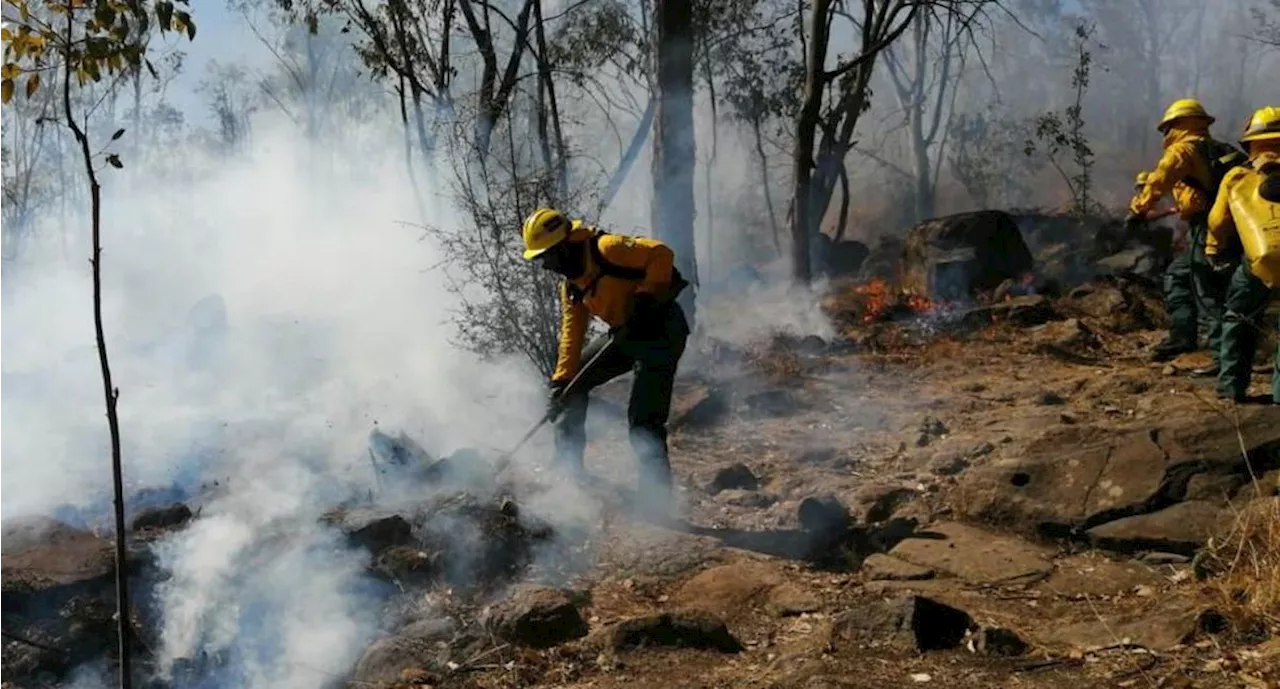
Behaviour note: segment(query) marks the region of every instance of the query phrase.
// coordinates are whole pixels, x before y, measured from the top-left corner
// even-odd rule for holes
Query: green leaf
[[[118,155],[116,154],[110,154],[106,156],[106,162],[113,167],[119,169],[123,168],[123,165]]]
[[[170,28],[174,11],[173,3],[164,1],[156,3],[155,8],[156,16],[159,21],[160,27],[162,31],[167,30]]]

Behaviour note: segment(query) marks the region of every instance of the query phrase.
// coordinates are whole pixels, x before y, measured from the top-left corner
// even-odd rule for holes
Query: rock
[[[2,568],[3,572],[3,586],[6,594],[5,611],[10,611],[9,591],[37,591],[60,587],[71,587],[95,583],[110,584],[114,577],[114,548],[112,542],[85,531],[45,518],[9,520],[4,524]]]
[[[135,532],[146,530],[161,530],[170,529],[184,525],[195,516],[189,507],[181,503],[174,503],[166,507],[147,508],[138,512],[131,524],[131,530]]]
[[[798,507],[798,518],[801,528],[814,534],[835,535],[844,533],[849,529],[851,522],[849,510],[836,498],[831,496],[805,498]]]
[[[733,489],[751,491],[757,490],[759,486],[759,480],[745,464],[737,463],[719,470],[708,484],[707,493],[714,495],[724,490]]]
[[[1044,406],[1051,406],[1062,405],[1066,403],[1066,400],[1059,394],[1049,391],[1044,391],[1039,394],[1036,399],[1036,404]]]
[[[483,618],[483,626],[499,638],[519,645],[537,648],[548,648],[587,635],[588,629],[577,608],[567,594],[559,590],[541,586],[520,585],[514,588],[507,599],[489,608]]]
[[[716,496],[718,501],[727,504],[741,507],[762,509],[770,507],[778,501],[777,496],[762,492],[734,489],[720,491]]]
[[[68,674],[76,667],[102,657],[115,645],[114,604],[115,567],[113,542],[49,518],[13,518],[3,522],[3,556],[0,560],[5,632],[40,643],[48,648],[40,648],[6,639],[3,648],[3,672],[5,684],[43,686]],[[135,574],[147,560],[137,551],[130,551],[128,567]]]
[[[770,614],[780,617],[799,615],[815,612],[821,609],[822,603],[818,597],[794,584],[784,583],[772,590],[769,594],[765,608]]]
[[[447,640],[456,633],[458,626],[456,622],[448,618],[431,618],[414,621],[397,630],[397,636],[408,639],[423,640]]]
[[[970,462],[965,456],[948,453],[939,453],[934,455],[933,459],[929,461],[928,470],[932,473],[939,476],[954,476],[959,474],[970,466]]]
[[[852,497],[855,513],[863,523],[871,524],[881,522],[891,518],[897,510],[917,497],[918,493],[913,487],[890,483],[870,483],[857,490]]]
[[[972,619],[966,612],[926,597],[913,595],[890,601],[874,601],[867,605],[837,615],[832,622],[830,644],[838,646],[851,642],[862,647],[879,647],[883,646],[920,651],[945,650],[958,647],[973,623]]]
[[[1048,579],[1034,588],[1042,593],[1060,597],[1067,596],[1088,597],[1096,599],[1122,595],[1141,586],[1155,586],[1164,583],[1163,575],[1147,567],[1131,561],[1114,561],[1095,553],[1082,553],[1058,558],[1054,563],[1054,570]]]
[[[371,684],[398,681],[404,672],[442,664],[439,659],[440,651],[433,640],[395,636],[375,640],[366,650],[356,665],[351,677],[354,682]]]
[[[385,549],[397,546],[407,545],[413,542],[412,525],[402,516],[370,509],[357,508],[357,509],[340,509],[325,515],[322,520],[337,527],[354,543],[364,547],[375,556]]]
[[[946,435],[949,431],[948,427],[940,420],[935,417],[926,415],[921,421],[919,428],[920,434],[934,438]]]
[[[1230,512],[1216,504],[1205,501],[1188,501],[1175,504],[1155,512],[1127,517],[1099,525],[1088,532],[1093,543],[1102,548],[1123,552],[1135,552],[1139,550],[1154,549],[1190,556],[1198,550],[1210,536],[1229,526]]]
[[[1234,425],[1192,409],[1186,416],[1163,417],[1150,429],[1118,434],[1111,430],[1082,424],[1052,428],[1027,446],[1024,453],[972,469],[962,475],[957,506],[961,514],[981,521],[993,519],[1033,535],[1061,536],[1076,530],[1082,532],[1118,519],[1154,512],[1186,499],[1191,479],[1198,475],[1247,477],[1249,472],[1240,449],[1242,439],[1255,473],[1280,468],[1280,428],[1268,410],[1240,407],[1240,437]]]
[[[931,579],[935,576],[935,572],[927,567],[921,567],[887,555],[876,553],[865,558],[862,567],[869,580],[876,581],[914,581]]]
[[[699,429],[713,426],[721,421],[729,411],[730,407],[726,394],[717,388],[705,387],[700,386],[687,394],[679,395],[673,400],[670,425],[670,430],[683,429]]]
[[[376,556],[373,567],[374,571],[401,585],[414,586],[422,586],[432,583],[439,574],[441,569],[440,558],[434,554],[414,546],[393,546],[382,551]]]
[[[903,286],[912,292],[943,300],[957,300],[995,289],[1005,279],[1019,279],[1033,270],[1034,260],[1013,217],[1001,211],[978,211],[947,216],[924,221],[907,231],[902,261]]]
[[[1086,621],[1072,624],[1046,625],[1037,627],[1031,632],[1044,646],[1063,647],[1087,652],[1125,642],[1159,652],[1166,651],[1191,639],[1196,632],[1201,610],[1190,607],[1182,600],[1166,600],[1158,603],[1156,608],[1141,611],[1102,615]]]
[[[1014,657],[1024,655],[1029,648],[1028,644],[1013,631],[999,627],[983,627],[978,633],[975,644],[975,650],[985,655],[1000,657]]]
[[[927,531],[905,539],[890,550],[889,554],[902,560],[954,576],[973,584],[1004,585],[1033,583],[1049,576],[1053,569],[1046,550],[1025,542],[957,523],[942,523],[933,526]]]
[[[694,612],[679,612],[644,616],[627,619],[608,625],[595,635],[597,643],[608,649],[618,651],[657,647],[688,648],[719,651],[726,653],[737,653],[743,650],[742,645],[728,630],[724,622],[710,615]]]
[[[772,562],[754,561],[741,561],[704,570],[679,587],[670,599],[676,609],[703,612],[724,620],[732,620],[745,613],[761,608],[774,615],[783,616],[818,610],[820,603],[815,597],[789,582],[789,572]]]
[[[973,308],[965,312],[960,319],[961,324],[976,328],[999,323],[1009,323],[1020,326],[1033,326],[1043,324],[1062,317],[1055,311],[1051,302],[1042,295],[1028,295],[1014,298],[995,304]]]
[[[1046,323],[1030,330],[1034,339],[1039,345],[1052,347],[1071,352],[1079,352],[1083,350],[1092,350],[1098,348],[1101,344],[1096,334],[1079,320],[1074,317],[1066,320]]]

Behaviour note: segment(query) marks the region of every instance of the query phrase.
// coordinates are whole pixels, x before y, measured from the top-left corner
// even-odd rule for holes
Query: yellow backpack
[[[1272,162],[1259,169],[1255,169],[1241,176],[1237,183],[1230,185],[1228,200],[1244,252],[1253,274],[1270,288],[1280,287],[1280,204],[1274,200],[1275,196],[1270,190],[1275,184],[1275,177],[1280,174],[1280,164]]]

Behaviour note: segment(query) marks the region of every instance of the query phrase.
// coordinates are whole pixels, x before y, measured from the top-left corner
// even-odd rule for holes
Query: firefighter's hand
[[[1213,272],[1220,275],[1227,273],[1233,269],[1233,265],[1228,261],[1222,259],[1216,255],[1206,255],[1206,260]]]
[[[549,385],[548,397],[546,408],[546,419],[550,422],[554,422],[563,412],[565,405],[564,391],[567,386],[567,381],[552,381]]]

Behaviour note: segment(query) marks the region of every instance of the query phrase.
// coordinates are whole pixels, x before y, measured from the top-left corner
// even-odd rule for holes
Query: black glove
[[[1206,255],[1206,260],[1213,272],[1220,275],[1230,272],[1234,267],[1232,263],[1228,261],[1226,261],[1215,255],[1214,256]]]
[[[567,386],[567,381],[552,381],[549,386],[548,396],[546,410],[546,417],[548,421],[554,422],[563,412],[565,405],[564,391]]]

